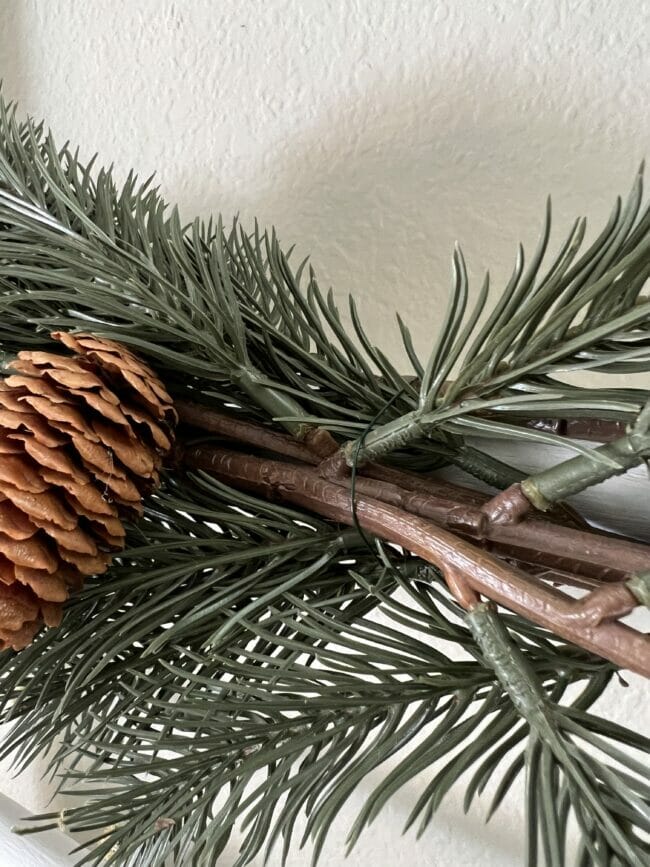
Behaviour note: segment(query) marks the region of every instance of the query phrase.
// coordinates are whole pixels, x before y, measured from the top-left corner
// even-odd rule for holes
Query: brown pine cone
[[[71,356],[39,351],[22,351],[11,364],[12,373],[0,381],[0,649],[23,649],[43,625],[59,625],[64,601],[82,587],[85,577],[106,571],[115,552],[123,549],[125,533],[122,520],[142,514],[142,497],[159,484],[159,471],[164,456],[170,451],[177,417],[170,397],[154,372],[123,345],[92,335],[57,332],[52,335],[75,354]]]

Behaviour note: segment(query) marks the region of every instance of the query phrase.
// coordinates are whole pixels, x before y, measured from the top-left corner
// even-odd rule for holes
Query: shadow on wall
[[[604,222],[618,192],[627,192],[638,166],[637,154],[623,155],[612,170],[610,139],[592,135],[557,92],[553,104],[541,104],[540,83],[528,80],[525,69],[517,81],[483,65],[480,57],[464,68],[462,79],[437,81],[425,75],[393,83],[383,80],[360,98],[330,105],[301,137],[270,149],[246,190],[225,188],[223,179],[212,177],[209,156],[201,170],[164,178],[166,189],[182,191],[184,209],[209,214],[217,203],[226,210],[237,192],[232,211],[238,211],[247,225],[257,216],[262,225],[274,224],[286,245],[296,242],[300,254],[310,254],[323,286],[333,285],[340,299],[351,289],[372,320],[371,335],[391,351],[396,342],[395,308],[403,307],[420,351],[428,347],[451,281],[451,255],[455,241],[461,241],[475,292],[489,266],[496,297],[510,274],[520,239],[530,255],[541,226],[546,194],[552,192],[557,225],[550,250],[560,245],[576,215],[574,201],[588,207],[591,229],[587,240]],[[408,309],[409,297],[418,303],[417,312]]]
[[[22,9],[19,3],[15,2],[0,3],[0,79],[3,88],[5,99],[20,100],[22,95],[26,93],[28,72],[25,48],[26,39],[24,33]]]

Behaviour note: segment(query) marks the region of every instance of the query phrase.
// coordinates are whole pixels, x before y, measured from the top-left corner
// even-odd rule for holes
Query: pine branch
[[[450,786],[472,768],[466,802],[500,775],[494,809],[525,766],[528,774],[530,865],[538,861],[538,834],[548,865],[564,864],[568,814],[576,815],[584,839],[584,864],[637,863],[648,824],[644,769],[629,750],[650,751],[647,739],[587,713],[610,679],[615,666],[558,637],[564,635],[635,669],[648,670],[647,639],[615,620],[647,596],[647,546],[594,532],[561,503],[543,520],[498,524],[481,494],[431,479],[425,472],[452,462],[501,489],[523,480],[524,474],[475,450],[465,437],[483,434],[571,448],[580,467],[594,458],[569,432],[624,437],[649,397],[646,390],[571,387],[559,379],[564,371],[649,372],[650,306],[641,293],[649,272],[650,212],[641,213],[641,179],[591,246],[579,256],[585,222],[578,222],[545,273],[541,273],[550,234],[550,211],[537,249],[526,271],[521,250],[512,277],[483,326],[477,323],[487,301],[487,279],[472,310],[462,253],[454,254],[454,286],[439,340],[422,362],[402,319],[397,322],[415,376],[400,373],[366,333],[352,299],[350,328],[305,262],[294,268],[274,233],[197,220],[185,225],[148,181],[141,185],[132,173],[120,189],[109,171],[82,164],[70,147],[58,148],[40,124],[21,122],[0,99],[0,342],[5,360],[24,347],[49,347],[49,331],[81,327],[126,342],[155,366],[190,422],[227,439],[229,446],[187,442],[184,456],[236,484],[276,498],[270,503],[175,466],[129,537],[127,549],[107,577],[92,582],[70,605],[61,629],[44,632],[26,651],[0,659],[1,709],[17,726],[3,753],[16,749],[23,766],[63,735],[51,763],[85,800],[64,815],[43,816],[40,826],[62,822],[96,836],[87,862],[116,864],[213,863],[238,822],[246,829],[238,866],[280,839],[288,850],[301,809],[317,855],[334,818],[359,780],[388,758],[398,761],[372,794],[351,832],[351,845],[397,789],[437,759],[446,762],[425,788],[412,816],[426,826]],[[577,602],[544,582],[577,583],[593,591]],[[459,662],[431,646],[437,637],[466,652]],[[515,612],[483,615],[482,593]],[[559,704],[578,681],[586,688],[574,705]],[[606,760],[594,760],[577,742],[599,749]],[[564,492],[566,466],[552,475]],[[518,687],[504,678],[506,656]],[[354,528],[355,512],[373,545]],[[469,609],[474,634],[463,624],[463,608]],[[377,539],[391,540],[390,561]],[[353,442],[341,451],[334,436]],[[354,484],[344,464],[356,464]],[[389,453],[386,465],[369,459]]]
[[[205,478],[156,497],[142,530],[150,544],[129,548],[129,571],[89,588],[71,609],[62,630],[41,636],[47,650],[34,646],[13,658],[15,700],[24,707],[34,700],[34,711],[21,719],[13,744],[50,743],[52,730],[62,729],[66,737],[53,764],[65,759],[74,745],[94,762],[89,769],[69,770],[67,780],[83,798],[81,805],[42,819],[38,827],[62,823],[71,830],[98,834],[90,861],[123,864],[131,853],[136,863],[158,863],[166,853],[176,862],[217,856],[236,822],[249,815],[248,830],[238,862],[244,864],[266,843],[282,838],[288,847],[299,808],[306,805],[318,851],[334,815],[342,808],[355,782],[391,755],[400,762],[379,787],[351,833],[354,841],[395,789],[428,764],[469,739],[476,764],[494,751],[496,765],[507,755],[500,746],[517,721],[493,685],[492,673],[479,661],[452,662],[430,645],[433,635],[473,648],[472,636],[443,612],[446,602],[415,560],[405,561],[395,576],[377,571],[362,542],[355,550],[358,583],[344,581],[333,560],[330,581],[323,571],[288,590],[286,575],[261,552],[252,565],[269,565],[265,572],[276,588],[275,598],[237,621],[220,620],[228,629],[217,642],[203,628],[207,615],[214,622],[215,592],[244,599],[260,585],[222,571],[184,589],[166,562],[173,551],[188,577],[204,568],[197,551],[188,562],[182,528],[189,520],[206,552],[232,547],[230,536],[258,535],[280,527],[304,540],[304,551],[315,562],[313,517],[250,499]],[[561,695],[570,681],[590,678],[594,700],[608,680],[607,667],[566,645],[547,642],[544,636],[513,621],[514,635],[547,688]],[[189,632],[172,634],[155,651],[141,624],[158,637],[169,633],[158,626],[168,618],[180,624],[186,616]],[[380,621],[366,619],[355,601],[366,599],[369,587],[384,616]],[[440,780],[439,797],[467,766],[454,760]],[[196,804],[210,805],[222,792],[226,806],[213,817]],[[393,598],[392,581],[397,579],[406,594],[405,602]],[[230,551],[231,563],[240,562],[246,549]],[[226,534],[215,536],[208,526],[217,520]],[[184,498],[202,493],[203,507]],[[481,723],[492,719],[499,716],[479,738]],[[165,531],[158,518],[164,514],[171,528]],[[521,730],[510,749],[519,745],[526,732]],[[255,769],[266,769],[264,778],[254,777]],[[413,740],[421,733],[427,738],[421,745]],[[117,632],[127,640],[116,645]],[[486,769],[476,768],[479,781]]]
[[[440,327],[440,338],[431,353],[421,381],[418,406],[409,413],[372,431],[359,451],[357,441],[346,446],[346,457],[357,451],[361,460],[373,460],[428,435],[454,418],[465,418],[477,412],[510,410],[516,404],[519,410],[549,415],[563,388],[549,377],[555,372],[574,369],[620,370],[619,365],[636,361],[628,369],[647,370],[648,321],[650,306],[640,295],[650,273],[650,208],[635,225],[642,197],[642,169],[623,211],[618,206],[603,233],[583,257],[572,265],[584,235],[584,221],[579,221],[545,278],[538,278],[550,234],[550,202],[540,243],[528,270],[524,275],[522,249],[513,276],[488,320],[467,349],[467,345],[487,301],[487,280],[472,311],[465,320],[468,294],[466,268],[459,249],[454,255],[454,280],[448,312]],[[459,376],[452,384],[447,383],[447,375],[462,356],[463,362]],[[527,397],[507,395],[510,388],[521,389],[523,382],[529,385]],[[640,347],[630,351],[621,340],[627,332]],[[533,377],[541,375],[551,388],[536,387]],[[581,361],[588,348],[589,361]]]
[[[265,846],[282,841],[286,850],[294,838],[297,813],[305,806],[317,853],[334,816],[340,811],[357,781],[388,758],[396,762],[372,794],[350,833],[351,845],[392,794],[437,758],[448,763],[434,776],[417,809],[426,825],[444,794],[463,772],[475,766],[468,800],[495,774],[504,776],[496,798],[502,798],[516,777],[507,766],[527,736],[503,691],[494,685],[494,676],[480,659],[453,662],[430,645],[434,635],[476,651],[473,636],[445,612],[446,601],[415,559],[402,561],[398,573],[373,573],[372,560],[361,566],[365,545],[356,548],[358,583],[343,582],[335,570],[329,583],[324,572],[288,591],[285,575],[267,571],[278,591],[272,603],[232,625],[218,644],[196,624],[180,646],[171,640],[143,657],[141,643],[115,645],[114,635],[138,635],[146,648],[151,644],[141,625],[162,636],[159,623],[201,611],[201,596],[185,593],[166,562],[173,549],[160,544],[174,530],[179,555],[187,543],[180,531],[188,520],[208,551],[230,546],[229,534],[264,534],[273,526],[303,537],[314,561],[314,531],[303,525],[318,519],[256,500],[204,478],[190,486],[157,496],[141,529],[151,544],[130,549],[131,570],[88,589],[68,613],[62,630],[42,635],[45,648],[32,647],[13,658],[11,675],[20,705],[35,703],[33,712],[20,720],[14,742],[33,746],[50,742],[52,728],[66,734],[53,766],[68,758],[72,748],[92,761],[90,767],[69,770],[65,779],[82,798],[80,805],[43,817],[33,828],[60,825],[96,836],[90,863],[161,863],[166,855],[175,863],[218,857],[236,822],[245,821],[245,837],[237,864],[244,864]],[[587,708],[609,681],[607,666],[538,632],[508,618],[514,639],[556,702],[571,683],[587,678],[589,686],[580,706]],[[212,604],[216,589],[245,598],[254,587],[235,572],[204,584],[204,600]],[[641,736],[614,728],[601,730],[596,718],[590,725],[610,742],[645,748]],[[383,617],[368,620],[353,602],[364,598],[370,588]],[[196,556],[176,560],[189,574],[203,566]],[[206,527],[217,520],[226,534],[215,537]],[[405,595],[401,600],[392,593],[395,579]],[[214,816],[208,809],[217,797],[222,807]],[[202,492],[203,507],[188,502]],[[158,518],[163,514],[171,529],[165,531]]]
[[[605,858],[610,862],[615,856],[630,864],[643,861],[645,846],[639,837],[624,830],[630,821],[650,827],[650,787],[623,775],[613,766],[598,764],[576,741],[583,738],[590,746],[597,742],[580,723],[548,697],[523,655],[511,641],[501,621],[489,607],[482,603],[467,614],[467,621],[478,643],[512,701],[530,726],[531,736],[527,757],[528,775],[527,779],[529,822],[534,829],[529,841],[529,863],[536,860],[537,837],[540,832],[547,864],[560,866],[564,861],[561,843],[566,834],[566,811],[557,819],[556,801],[562,791],[571,803],[584,833],[584,839],[596,863]],[[601,795],[613,787],[624,793],[626,807],[622,815],[616,813]],[[597,841],[592,838],[595,824],[601,829],[602,839]]]
[[[294,274],[274,235],[256,231],[250,236],[235,225],[228,237],[217,223],[181,225],[177,212],[165,217],[165,204],[155,190],[137,188],[133,176],[119,192],[108,172],[100,172],[96,180],[67,148],[60,149],[32,123],[18,125],[13,114],[3,111],[4,163],[0,173],[15,196],[23,197],[35,207],[17,216],[15,199],[6,200],[5,216],[14,242],[20,229],[38,245],[38,256],[19,265],[27,247],[7,248],[14,263],[6,276],[15,282],[23,274],[30,281],[23,292],[5,298],[4,311],[13,321],[5,342],[18,348],[34,341],[24,318],[48,328],[67,326],[93,316],[97,332],[103,326],[156,360],[162,372],[175,376],[184,369],[211,381],[244,377],[247,387],[293,399],[292,409],[278,401],[266,409],[299,429],[308,417],[346,435],[364,426],[397,390],[404,390],[389,414],[397,418],[418,408],[416,384],[396,371],[367,337],[353,304],[353,326],[362,348],[347,334],[331,295],[325,300],[311,271],[304,293],[300,286],[304,262]],[[534,382],[549,371],[541,362],[524,376],[533,394],[508,396],[506,384],[486,380],[485,388],[503,399],[465,400],[460,414],[448,404],[464,385],[460,380],[448,393],[439,388],[442,402],[433,427],[425,431],[444,443],[443,454],[449,458],[447,429],[453,433],[453,422],[475,424],[471,413],[494,409],[508,413],[516,406],[543,417],[559,405],[563,416],[571,418],[572,408],[587,407],[602,418],[636,415],[645,397],[622,400],[591,389],[570,389],[553,380],[542,391]],[[590,281],[615,271],[630,251],[647,263],[643,245],[650,219],[648,213],[633,227],[642,191],[638,180],[625,211],[615,213],[612,223],[574,268],[562,271],[553,266],[550,273],[562,276],[564,296],[593,306],[589,321],[604,317],[612,296],[607,279],[596,292]],[[542,260],[537,252],[526,277],[520,264],[493,317],[479,334],[485,350],[499,346],[509,352],[513,343],[502,330],[540,320],[546,305],[555,299],[552,280],[533,285]],[[596,347],[584,368],[614,369],[614,362],[601,363],[605,345],[619,365],[627,352],[616,340],[635,344],[634,370],[648,370],[644,324],[649,321],[646,307],[636,305],[631,291],[622,295],[628,319],[608,342],[591,330],[580,339]],[[409,334],[402,322],[401,331],[418,377],[425,367],[415,358]],[[93,268],[68,279],[83,254],[94,259]],[[65,279],[62,273],[61,244],[69,249]],[[196,364],[186,351],[189,345],[196,360],[206,358],[207,364]],[[516,424],[507,430],[514,438],[522,434]],[[169,316],[181,326],[169,331]],[[529,292],[533,301],[518,304]],[[567,315],[559,300],[554,306]],[[457,341],[452,354],[463,349]],[[216,319],[207,313],[216,306]],[[249,406],[259,405],[253,394]],[[375,431],[365,440],[370,447]],[[621,275],[612,279],[621,287]],[[465,381],[471,375],[463,365]]]

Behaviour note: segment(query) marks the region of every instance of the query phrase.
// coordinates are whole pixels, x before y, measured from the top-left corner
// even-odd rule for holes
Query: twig
[[[284,455],[314,465],[338,451],[338,444],[326,429],[303,425],[300,439],[279,432],[270,428],[226,415],[206,406],[187,401],[178,400],[174,402],[180,419],[184,422],[210,432],[278,454]]]
[[[556,589],[539,583],[529,576],[427,520],[364,495],[359,495],[355,502],[358,521],[364,529],[380,538],[399,545],[437,567],[451,586],[460,585],[466,595],[458,601],[471,604],[471,591],[480,594],[596,654],[633,671],[650,677],[650,638],[627,626],[609,619],[618,616],[621,601],[617,595],[615,609],[612,613],[603,608],[601,599],[597,600],[597,616],[591,616],[589,601],[572,599]],[[307,509],[332,520],[350,525],[354,522],[350,492],[335,482],[323,479],[313,468],[246,455],[223,448],[197,445],[189,447],[182,458],[186,466],[207,471],[228,484]],[[630,608],[638,602],[628,589]]]
[[[476,541],[500,556],[574,576],[610,582],[622,580],[647,569],[650,554],[646,546],[618,537],[598,533],[583,525],[566,526],[568,516],[562,515],[562,523],[532,519],[517,527],[505,516],[486,511],[486,504],[497,502],[487,495],[468,488],[402,471],[376,463],[366,465],[357,477],[356,486],[360,493],[435,522],[466,538]],[[321,459],[306,445],[289,436],[265,427],[224,415],[209,408],[178,401],[176,406],[182,421],[212,432],[236,442],[294,459],[313,466]],[[350,477],[345,473],[330,478],[339,486],[350,488]]]
[[[182,422],[235,441],[311,464],[317,464],[320,458],[303,442],[267,427],[230,416],[208,407],[187,401],[176,400],[174,405]]]
[[[484,511],[492,522],[516,524],[534,508],[544,512],[555,503],[620,474],[642,463],[650,451],[650,401],[640,413],[634,424],[625,435],[588,453],[576,456],[533,475],[511,486],[497,495],[485,506]]]

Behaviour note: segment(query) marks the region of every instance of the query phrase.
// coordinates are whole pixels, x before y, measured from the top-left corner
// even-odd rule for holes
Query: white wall
[[[560,240],[575,216],[586,213],[597,229],[618,193],[627,189],[650,140],[647,2],[626,2],[442,2],[419,0],[254,0],[234,3],[157,0],[0,0],[0,71],[7,96],[19,99],[25,111],[46,118],[61,141],[68,138],[124,171],[134,165],[144,176],[157,169],[164,191],[190,215],[214,211],[275,224],[284,240],[311,254],[323,285],[333,284],[342,302],[348,290],[355,291],[372,335],[401,361],[392,314],[401,308],[422,352],[430,342],[448,283],[453,241],[461,240],[475,283],[488,265],[499,287],[511,268],[517,240],[534,243],[546,193],[553,193]],[[462,821],[456,799],[443,806],[435,826],[419,843],[398,834],[415,791],[413,786],[401,795],[347,863],[404,865],[521,863],[517,829],[523,807],[514,802],[487,831],[477,815]],[[614,688],[612,708],[620,720],[640,718],[642,693]],[[41,807],[45,792],[32,778],[3,787],[29,807]],[[323,864],[341,864],[341,842],[333,840]],[[291,864],[306,863],[301,854]]]

